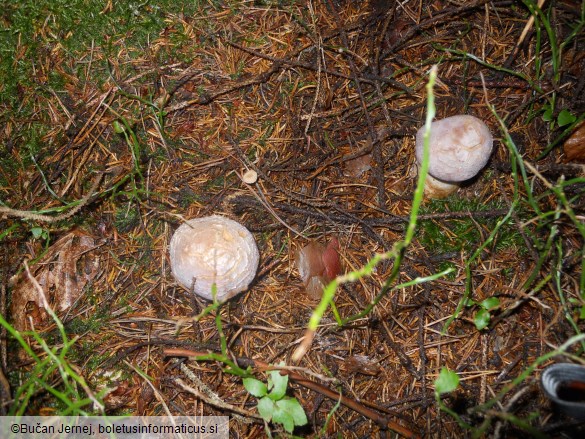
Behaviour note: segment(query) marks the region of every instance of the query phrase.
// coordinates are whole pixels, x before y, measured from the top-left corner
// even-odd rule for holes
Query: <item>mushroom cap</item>
[[[472,178],[485,166],[491,154],[493,146],[493,138],[486,124],[478,118],[468,115],[458,115],[432,122],[431,127],[429,159],[429,174],[439,180],[452,183],[461,182]],[[416,137],[416,157],[418,164],[422,162],[424,126],[418,130]]]
[[[325,247],[316,242],[312,241],[305,246],[303,248],[296,252],[295,259],[296,264],[299,271],[299,274],[304,284],[307,285],[311,278],[317,276],[321,276],[324,272],[326,268],[322,257],[325,250]]]
[[[242,225],[226,217],[214,215],[207,217],[192,219],[181,225],[175,232],[170,243],[170,256],[172,273],[177,282],[187,289],[208,300],[213,300],[212,291],[212,284],[216,284],[218,301],[224,301],[247,289],[256,274],[259,261],[259,252],[253,235]]]
[[[306,286],[314,276],[323,277],[324,281],[329,282],[335,278],[341,272],[341,265],[338,252],[339,246],[338,238],[333,237],[325,247],[318,243],[313,241],[309,242],[306,246],[296,252],[295,257],[295,262],[299,271],[299,275]]]
[[[339,243],[337,237],[332,237],[322,255],[322,260],[325,268],[324,273],[325,279],[329,282],[338,276],[341,271],[341,264],[338,251],[339,249]]]

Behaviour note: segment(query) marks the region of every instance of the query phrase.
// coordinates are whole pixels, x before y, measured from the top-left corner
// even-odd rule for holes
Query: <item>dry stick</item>
[[[359,413],[375,422],[383,429],[390,429],[408,438],[419,438],[420,436],[403,426],[381,415],[377,412],[365,406],[359,402],[351,398],[342,395],[318,383],[304,377],[296,372],[271,366],[259,360],[238,357],[236,360],[237,363],[247,367],[252,366],[256,367],[259,371],[280,370],[280,375],[286,375],[298,384],[304,387],[317,392],[329,398],[334,401],[339,401],[344,405]],[[199,352],[186,349],[178,349],[172,348],[163,350],[164,356],[198,357],[205,356],[209,354],[208,352]]]
[[[395,230],[403,230],[401,229],[392,228],[393,225],[402,225],[402,223],[408,223],[409,218],[405,216],[395,216],[384,218],[361,218],[349,212],[347,212],[335,205],[328,207],[340,213],[336,214],[332,213],[326,214],[318,209],[310,209],[298,207],[283,203],[273,203],[273,207],[282,211],[318,219],[322,219],[337,224],[359,224],[362,228],[366,235],[375,241],[385,249],[389,249],[389,244],[382,239],[379,234],[375,232],[374,227],[389,227]],[[418,215],[420,220],[444,220],[462,218],[488,218],[504,216],[508,210],[500,209],[496,210],[475,212],[448,212],[422,215]],[[231,201],[236,205],[245,208],[253,208],[264,205],[247,196],[239,196]]]
[[[371,218],[360,218],[351,214],[347,214],[340,210],[338,215],[333,214],[329,214],[328,218],[332,220],[344,223],[348,223],[348,221],[363,223],[371,227],[384,227],[404,223],[408,223],[409,217],[405,216],[395,215],[387,217]],[[508,211],[508,209],[496,209],[492,210],[471,212],[467,211],[445,212],[419,215],[418,220],[444,220],[466,218],[490,218],[504,216]],[[327,216],[317,210],[312,210],[284,203],[273,203],[273,207],[280,210],[301,215],[306,215],[315,218],[322,218],[327,219]],[[241,196],[232,201],[249,207],[260,206],[261,204],[251,197]]]
[[[357,72],[357,68],[351,55],[347,55],[347,59],[350,66],[351,76],[359,96],[363,111],[367,124],[373,149],[373,158],[376,165],[374,168],[374,175],[377,182],[378,196],[378,204],[381,210],[386,210],[386,199],[384,175],[384,163],[382,158],[381,147],[378,141],[378,134],[374,128],[373,123],[370,117],[366,101]],[[342,43],[345,48],[349,49],[349,44],[346,32],[341,26],[339,30]],[[329,0],[329,9],[333,11],[336,21],[339,25],[343,22],[334,4]]]
[[[391,8],[386,17],[382,27],[382,31],[376,40],[375,55],[374,68],[377,75],[381,74],[380,73],[380,56],[382,48],[383,42],[387,34],[390,24],[394,17],[396,6],[396,2],[393,2]],[[382,103],[382,108],[384,116],[389,126],[391,125],[391,121],[388,109],[387,102],[382,92],[380,84],[377,80],[375,86],[378,97]]]
[[[531,386],[527,386],[522,388],[511,397],[507,403],[503,408],[503,413],[508,413],[512,407],[518,400],[524,396],[524,394],[531,390]],[[500,432],[504,424],[503,420],[499,419],[496,423],[494,429],[494,439],[500,439]]]
[[[491,1],[492,0],[477,0],[475,2],[451,9],[447,8],[442,11],[445,11],[427,20],[426,20],[415,26],[410,27],[404,34],[391,45],[387,51],[382,54],[381,59],[383,59],[394,53],[396,49],[397,49],[407,41],[411,41],[413,36],[420,31],[430,27],[438,23],[446,23],[450,17],[458,15],[462,13],[470,11]]]
[[[293,60],[295,53],[298,53],[298,50],[282,58],[277,58],[238,44],[234,42],[228,41],[226,42],[233,47],[260,58],[264,59],[284,65],[303,68],[314,71],[318,71],[318,66],[315,66],[309,63]],[[364,83],[373,84],[377,81],[387,83],[411,95],[412,95],[414,91],[398,81],[389,78],[373,75],[369,75],[366,77],[358,77],[359,81]],[[348,80],[354,80],[353,76],[334,70],[322,68],[321,73],[337,77]]]
[[[325,58],[323,52],[322,39],[317,29],[315,28],[317,37],[317,61],[318,65],[316,86],[315,93],[310,113],[309,113],[304,132],[305,137],[307,138],[309,129],[311,125],[312,117],[315,112],[318,102],[320,99],[321,88],[324,86],[324,80],[322,84],[322,69],[325,65]],[[315,16],[312,3],[309,1],[309,10],[312,21],[313,26],[316,28],[315,20]]]
[[[313,118],[328,118],[342,116],[348,118],[359,113],[362,109],[352,106],[345,107],[318,112],[313,115]],[[422,102],[399,108],[389,110],[399,118],[409,120],[416,120],[412,115],[414,110],[423,106]],[[368,104],[368,108],[374,108],[382,103],[382,99],[373,99]],[[303,121],[307,119],[309,115],[301,115],[300,120]],[[363,135],[362,139],[368,137]],[[334,132],[339,130],[334,128]],[[387,99],[384,95],[384,100],[388,100]]]
[[[245,182],[241,176],[237,174],[242,182],[245,186],[265,209],[280,223],[292,232],[297,236],[303,238],[303,235],[293,227],[288,225],[274,210],[264,195],[259,184],[257,183],[249,184]],[[242,162],[248,166],[250,164],[240,147],[238,142],[233,137],[231,134],[231,118],[230,120],[228,138],[232,146]],[[258,191],[258,194],[254,189],[254,185]]]
[[[388,32],[389,27],[394,18],[395,14],[396,6],[397,2],[393,2],[389,10],[382,26],[382,30],[377,38],[375,42],[375,46],[374,67],[376,74],[380,75],[380,57],[384,40]]]
[[[181,363],[180,367],[182,372],[198,387],[194,388],[187,385],[184,381],[179,378],[175,378],[175,382],[185,390],[193,394],[197,397],[210,405],[231,411],[239,414],[245,417],[262,420],[262,417],[233,405],[225,402],[191,371],[185,364]],[[245,418],[241,419],[245,422]]]
[[[214,101],[220,97],[230,93],[250,86],[264,83],[268,81],[270,77],[280,70],[281,66],[279,62],[274,62],[272,67],[268,70],[251,79],[240,82],[232,86],[229,86],[222,89],[211,94],[204,94],[197,98],[182,102],[172,106],[167,109],[167,114],[183,109],[192,105],[205,105]]]
[[[305,237],[293,227],[288,225],[274,210],[270,205],[264,196],[260,189],[258,189],[258,194],[253,190],[252,185],[242,182],[250,191],[253,195],[267,210],[276,220],[297,236],[301,238]]]
[[[334,204],[331,208],[338,212],[342,215],[347,218],[348,221],[352,221],[354,224],[358,224],[362,228],[366,235],[378,243],[385,251],[389,251],[391,248],[391,243],[386,240],[371,227],[360,218],[356,216],[351,213],[344,210],[340,207]],[[330,216],[327,218],[331,220]]]
[[[484,332],[480,337],[481,349],[482,347],[481,356],[481,367],[485,370],[487,370],[487,355],[489,340],[489,336]],[[480,385],[479,400],[480,404],[484,404],[486,402],[487,386],[487,374],[482,374],[480,381]]]
[[[531,14],[522,32],[516,45],[505,62],[504,65],[505,68],[509,68],[513,62],[517,55],[528,33],[532,27],[535,20],[534,15]],[[540,10],[546,0],[538,0],[537,6]]]
[[[402,348],[400,344],[396,343],[391,336],[392,331],[390,329],[387,322],[383,320],[382,324],[385,331],[381,331],[381,334],[384,339],[386,343],[394,352],[398,358],[401,365],[411,373],[413,377],[420,380],[424,378],[421,374],[422,370],[418,371],[412,362],[412,361],[406,354]]]
[[[203,343],[199,343],[181,340],[169,340],[157,338],[158,339],[153,338],[146,342],[140,342],[127,348],[105,361],[101,367],[104,369],[108,369],[120,361],[124,359],[139,349],[149,346],[165,345],[172,346],[181,346],[189,348],[196,348],[201,349],[210,348],[210,346]]]
[[[64,158],[74,145],[81,145],[99,124],[102,117],[107,109],[107,105],[103,105],[106,99],[112,95],[113,88],[111,88],[98,98],[91,101],[87,104],[88,109],[94,102],[99,101],[96,107],[83,126],[78,130],[70,141],[55,153],[57,157],[56,162],[59,164],[51,174],[51,180],[62,173],[65,167],[65,162]],[[94,139],[87,145],[82,146],[78,152],[72,156],[75,158],[82,154],[85,149],[90,147],[97,141]],[[106,129],[104,126],[98,135]],[[96,114],[101,110],[101,114],[96,117]]]
[[[419,324],[418,335],[420,366],[419,372],[421,377],[420,379],[422,386],[422,396],[423,400],[427,400],[429,391],[427,381],[427,368],[428,358],[426,354],[425,341],[425,316],[428,302],[430,303],[429,299],[430,289],[429,284],[423,284],[424,296],[424,300],[418,311]],[[427,431],[431,431],[432,420],[430,411],[427,409]]]
[[[132,364],[124,359],[124,364],[133,369],[149,386],[152,390],[156,398],[162,406],[166,414],[171,420],[174,426],[173,416],[168,407],[163,397],[159,391],[149,379],[139,372],[139,370]],[[178,436],[182,438],[181,434]]]
[[[91,187],[87,194],[79,201],[77,205],[67,212],[56,216],[45,215],[32,211],[24,211],[4,206],[0,206],[0,215],[3,215],[33,220],[50,223],[57,222],[68,218],[72,216],[88,203],[99,184],[104,172],[100,172],[94,179]]]
[[[236,406],[231,405],[219,400],[212,399],[208,397],[198,389],[192,387],[186,384],[183,380],[179,378],[175,378],[174,382],[184,390],[192,394],[197,398],[211,406],[217,407],[226,410],[236,413],[240,421],[247,423],[251,423],[244,417],[249,417],[255,419],[261,420],[263,419],[259,416],[251,413]]]

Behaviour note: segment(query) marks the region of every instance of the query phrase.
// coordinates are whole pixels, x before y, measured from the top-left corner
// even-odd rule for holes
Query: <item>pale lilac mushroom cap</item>
[[[458,183],[471,179],[487,164],[493,148],[493,138],[486,124],[478,118],[468,115],[458,115],[432,122],[429,148],[429,177],[424,189],[428,196],[435,198],[443,197],[459,188]],[[416,162],[421,163],[423,154],[424,126],[416,133]]]
[[[175,232],[170,243],[170,250],[171,270],[175,280],[185,288],[208,300],[213,300],[212,293],[212,286],[215,282],[217,289],[217,301],[222,302],[246,290],[255,277],[259,262],[259,252],[254,237],[243,225],[226,217],[213,215],[208,217],[192,219],[181,225]]]

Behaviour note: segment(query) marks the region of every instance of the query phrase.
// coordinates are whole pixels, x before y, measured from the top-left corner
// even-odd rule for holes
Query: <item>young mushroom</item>
[[[429,168],[425,186],[425,194],[431,198],[444,198],[459,188],[461,183],[474,177],[487,164],[493,148],[493,138],[486,124],[478,118],[468,115],[459,115],[432,122],[429,146]],[[416,133],[416,158],[419,165],[422,161],[425,126]]]
[[[214,216],[192,219],[181,225],[174,234],[170,243],[170,256],[172,273],[176,281],[188,290],[194,292],[205,299],[213,300],[212,287],[215,283],[217,291],[216,298],[219,302],[225,301],[241,292],[246,290],[256,275],[259,261],[259,252],[253,236],[245,227],[237,222],[222,216]]]
[[[295,260],[301,278],[305,286],[306,291],[309,296],[314,299],[320,299],[325,285],[336,277],[341,271],[341,265],[338,252],[339,248],[339,242],[334,236],[325,247],[318,243],[314,242],[310,242],[296,253]]]

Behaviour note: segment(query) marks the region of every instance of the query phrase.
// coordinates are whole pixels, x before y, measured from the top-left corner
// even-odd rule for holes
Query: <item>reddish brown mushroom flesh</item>
[[[326,247],[316,242],[311,242],[297,252],[295,259],[302,280],[308,295],[314,299],[319,299],[322,294],[324,286],[336,277],[341,271],[341,265],[338,251],[340,246],[337,238],[333,237],[329,242]]]

